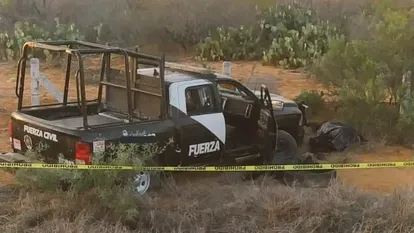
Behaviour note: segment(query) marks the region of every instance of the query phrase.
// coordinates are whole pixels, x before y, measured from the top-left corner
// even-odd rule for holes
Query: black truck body
[[[19,99],[17,110],[12,113],[9,131],[13,152],[23,154],[30,150],[39,150],[44,160],[51,163],[64,163],[90,164],[93,153],[105,152],[110,144],[127,143],[156,143],[162,146],[172,139],[174,143],[166,148],[164,152],[155,158],[156,165],[211,165],[230,161],[235,162],[260,158],[266,160],[272,156],[277,146],[277,124],[275,120],[269,90],[263,85],[259,96],[234,79],[203,69],[165,62],[164,56],[157,57],[119,48],[79,41],[46,41],[44,42],[29,42],[24,45],[21,58],[18,63],[18,69],[16,83],[16,95]],[[67,54],[67,68],[65,82],[63,103],[37,106],[23,106],[23,98],[25,91],[25,83],[26,65],[31,48],[46,49]],[[86,100],[84,67],[82,55],[101,54],[102,58],[99,88],[96,99]],[[72,102],[68,101],[69,80],[71,79],[71,65],[75,56],[78,68],[74,78],[76,79],[77,101]],[[124,58],[124,69],[121,76],[111,68],[111,57],[115,54]],[[198,101],[195,108],[190,111],[191,97]],[[218,86],[223,85],[233,88],[226,91]],[[150,68],[138,68],[143,65]]]

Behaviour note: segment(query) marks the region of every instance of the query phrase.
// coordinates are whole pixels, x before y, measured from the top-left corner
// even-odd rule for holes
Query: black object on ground
[[[348,148],[352,145],[365,143],[366,141],[358,131],[353,127],[349,125],[339,122],[329,122],[329,121],[322,124],[317,131],[317,135],[315,137],[311,137],[309,140],[310,151],[313,153],[320,153],[339,152],[343,151]]]

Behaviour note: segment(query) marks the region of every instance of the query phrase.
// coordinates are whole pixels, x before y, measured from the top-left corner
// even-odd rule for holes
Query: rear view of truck
[[[52,121],[50,121],[30,115],[30,112],[14,112],[11,117],[11,120],[9,124],[9,136],[12,148],[15,153],[25,154],[30,150],[33,155],[37,156],[41,155],[41,159],[51,163],[63,163],[62,158],[73,158],[77,163],[84,164],[90,164],[91,148],[89,144],[80,140],[80,138],[75,131],[70,130],[54,126]],[[59,156],[61,159],[59,162]]]
[[[116,130],[130,123],[158,120],[165,116],[164,85],[164,57],[156,57],[108,46],[78,41],[49,41],[45,42],[27,42],[22,49],[22,56],[18,63],[16,85],[16,95],[18,99],[17,110],[12,113],[9,128],[9,137],[13,152],[21,154],[31,151],[35,155],[39,155],[39,159],[49,163],[67,163],[90,164],[92,153],[105,151],[105,140],[118,139],[122,137],[122,130]],[[24,106],[22,101],[30,95],[29,85],[25,81],[28,57],[35,48],[48,50],[67,55],[66,75],[63,71],[61,78],[64,82],[62,99],[59,103],[47,104],[40,104]],[[85,70],[83,59],[83,55],[101,55],[100,75],[95,98],[90,100],[86,98]],[[159,67],[162,72],[161,78],[151,82],[151,90],[136,86],[136,83],[148,84],[149,80],[143,77],[138,81],[136,71],[139,63],[152,67]],[[121,57],[124,62],[124,74],[120,75],[111,68],[111,57],[114,54]],[[76,101],[69,101],[69,89],[76,90]],[[137,106],[143,107],[146,103],[151,108],[140,108],[137,115]],[[75,68],[75,75],[71,75],[70,71]],[[73,62],[77,67],[71,67]],[[76,86],[69,87],[71,83]]]

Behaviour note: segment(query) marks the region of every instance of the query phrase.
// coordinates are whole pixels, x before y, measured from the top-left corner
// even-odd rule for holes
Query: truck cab
[[[272,113],[272,105],[267,105],[266,95],[269,96],[267,88],[262,86],[263,101],[241,83],[228,77],[218,77],[215,73],[203,68],[193,67],[172,63],[166,63],[165,78],[165,85],[167,92],[169,106],[167,112],[168,117],[173,121],[176,131],[174,133],[175,149],[182,159],[179,164],[188,165],[216,164],[224,161],[237,162],[255,159],[268,155],[276,148],[276,136],[277,126]],[[138,76],[158,78],[159,69],[137,69]]]

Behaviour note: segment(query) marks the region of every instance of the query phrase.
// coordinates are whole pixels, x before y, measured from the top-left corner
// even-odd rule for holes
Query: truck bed
[[[55,126],[67,129],[77,130],[83,127],[83,118],[81,114],[77,105],[72,105],[68,106],[64,106],[42,107],[21,111],[26,114],[34,117],[39,118],[48,122]],[[87,117],[88,121],[88,125],[93,126],[121,123],[126,122],[127,116],[123,114],[118,113],[109,109],[99,108],[99,104],[94,103],[87,105],[88,113]],[[133,122],[143,121],[137,118],[133,118]]]
[[[88,121],[89,126],[94,126],[113,123],[119,123],[123,122],[123,120],[109,114],[105,113],[100,113],[99,114],[87,115]],[[54,120],[50,121],[51,122],[55,125],[69,129],[77,129],[83,127],[83,119],[80,115],[79,117],[73,117]]]

